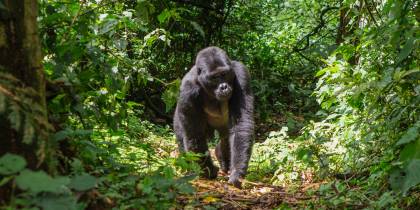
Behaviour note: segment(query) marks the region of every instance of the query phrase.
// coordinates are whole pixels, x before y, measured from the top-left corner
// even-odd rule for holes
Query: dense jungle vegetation
[[[420,97],[419,40],[420,2],[412,0],[158,0],[0,0],[0,209],[322,209],[419,209],[420,203]],[[242,61],[250,71],[255,98],[256,122],[255,142],[248,173],[242,190],[228,185],[226,177],[220,176],[215,180],[205,180],[196,176],[200,169],[196,162],[198,155],[192,153],[178,154],[172,127],[172,118],[182,77],[192,67],[197,52],[208,46],[218,46],[226,51],[231,58]],[[219,140],[216,136],[211,147]]]

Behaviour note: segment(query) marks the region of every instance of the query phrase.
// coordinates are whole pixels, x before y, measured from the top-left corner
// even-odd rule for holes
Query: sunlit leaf
[[[203,200],[203,202],[208,204],[209,203],[213,203],[219,201],[219,199],[215,197],[209,196],[205,196],[207,197],[203,198],[202,202]]]
[[[165,23],[169,20],[172,15],[171,10],[166,9],[164,10],[159,14],[157,18],[158,20],[161,24],[164,23]]]

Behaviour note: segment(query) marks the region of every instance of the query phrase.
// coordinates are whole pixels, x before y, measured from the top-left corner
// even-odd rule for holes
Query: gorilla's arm
[[[254,111],[254,100],[250,85],[250,76],[245,66],[241,63],[236,61],[232,61],[232,67],[236,76],[234,83],[234,91],[230,101],[231,123],[230,139],[229,139],[232,157],[231,158],[231,174],[229,180],[230,183],[240,187],[239,178],[244,176],[247,172],[248,164],[251,155],[254,127],[253,113]]]
[[[200,164],[204,171],[204,176],[211,178],[217,177],[217,169],[213,164],[208,151],[207,140],[207,130],[208,128],[205,114],[204,113],[200,99],[200,87],[197,83],[196,78],[196,70],[194,66],[193,69],[183,78],[180,90],[180,93],[174,119],[175,131],[182,151],[191,151],[197,153],[204,154],[200,161]]]

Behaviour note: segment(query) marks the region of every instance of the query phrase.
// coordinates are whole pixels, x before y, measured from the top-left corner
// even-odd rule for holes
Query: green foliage
[[[267,180],[275,184],[282,185],[289,184],[301,180],[301,175],[304,171],[305,161],[310,159],[303,154],[304,150],[297,150],[299,145],[290,138],[287,133],[288,129],[287,127],[283,127],[279,132],[271,132],[266,140],[262,143],[255,143],[252,156],[250,163],[250,173],[247,178],[257,181],[271,176],[271,179]]]
[[[70,188],[73,188],[75,181],[77,187],[84,183],[88,182],[93,178],[89,175],[85,175],[84,177],[75,177],[71,180],[70,176],[59,176],[53,177],[49,175],[44,171],[33,171],[25,168],[26,164],[26,160],[20,156],[7,153],[0,158],[0,175],[5,175],[0,182],[0,186],[6,186],[13,181],[13,191],[16,185],[23,193],[17,194],[16,198],[10,199],[9,207],[14,208],[34,208],[38,207],[44,209],[84,209],[84,203],[78,203],[76,196],[71,193]],[[95,186],[90,186],[86,187],[86,183],[84,189],[79,190],[84,191],[90,189]]]
[[[14,194],[3,203],[13,208],[82,209],[95,204],[102,208],[131,209],[160,209],[179,208],[176,197],[194,194],[190,181],[198,174],[197,154],[186,153],[174,159],[175,141],[167,119],[175,107],[181,78],[193,64],[196,52],[207,45],[216,45],[226,49],[231,58],[242,61],[250,70],[256,101],[258,136],[269,136],[265,139],[257,139],[251,160],[248,179],[286,186],[322,182],[319,188],[307,193],[318,199],[305,202],[303,208],[411,208],[418,205],[420,155],[419,116],[420,92],[418,3],[414,1],[390,0],[358,1],[315,0],[202,1],[171,1],[137,0],[128,1],[98,0],[76,1],[41,0],[38,20],[44,58],[43,64],[47,78],[47,93],[48,113],[44,112],[36,102],[36,91],[26,87],[9,74],[0,73],[0,113],[22,138],[25,144],[38,143],[37,156],[43,160],[48,148],[55,157],[46,160],[49,165],[58,166],[59,170],[54,172],[26,168],[26,159],[14,154],[5,154],[0,159],[0,186],[14,189]],[[50,122],[39,120],[48,114]]]
[[[12,154],[7,153],[1,157],[0,160],[0,174],[3,175],[9,175],[14,174],[21,171],[22,170],[26,167],[26,160],[20,156]]]
[[[96,178],[88,174],[84,173],[83,174],[74,176],[71,180],[68,186],[73,189],[79,191],[85,191],[93,188],[96,186],[97,180]]]
[[[181,82],[180,80],[176,80],[167,85],[167,89],[165,91],[162,95],[162,99],[167,107],[165,109],[167,113],[168,112],[176,105],[178,95]]]
[[[303,140],[313,154],[314,161],[319,165],[308,166],[314,168],[317,173],[318,179],[331,178],[337,175],[342,174],[352,177],[348,182],[354,182],[369,189],[382,189],[375,193],[362,192],[375,202],[370,201],[371,206],[389,207],[397,204],[403,200],[400,192],[406,196],[410,189],[417,190],[416,186],[420,183],[418,177],[418,141],[419,105],[418,88],[418,43],[412,40],[413,35],[418,28],[418,23],[415,19],[412,1],[385,1],[384,8],[379,7],[373,18],[371,8],[359,9],[360,13],[351,18],[355,21],[360,20],[358,15],[371,19],[376,17],[380,19],[380,23],[359,25],[355,32],[348,35],[341,45],[323,62],[327,65],[316,73],[318,80],[314,94],[323,110],[320,114],[325,117],[322,121],[312,123],[306,126],[298,140]],[[342,200],[340,193],[332,201],[326,201],[326,205],[340,206],[354,202]],[[383,189],[383,185],[390,185],[396,192],[391,194],[398,198],[389,200],[391,193]],[[356,9],[360,1],[348,1],[347,7]],[[332,189],[323,190],[329,193],[337,193],[337,185]],[[368,177],[367,181],[358,177]],[[352,196],[349,191],[345,196]],[[362,203],[369,203],[364,198]]]
[[[390,182],[392,187],[396,190],[403,192],[404,194],[408,192],[409,189],[415,186],[420,183],[420,175],[419,177],[420,169],[420,160],[418,159],[413,159],[408,162],[402,169],[396,169],[390,176]]]
[[[49,133],[52,129],[51,124],[45,120],[44,116],[46,115],[45,111],[42,107],[42,102],[38,99],[39,95],[33,88],[27,87],[18,79],[8,73],[2,71],[2,67],[0,65],[0,115],[7,117],[11,127],[16,131],[22,132],[22,142],[25,144],[30,145],[34,142],[38,143],[39,152],[44,153],[45,145],[45,141],[48,137]],[[38,140],[40,141],[33,141]]]
[[[178,179],[174,179],[174,171],[170,168],[166,167],[162,167],[153,174],[146,177],[137,184],[137,188],[140,192],[140,196],[143,198],[137,202],[135,208],[145,209],[149,208],[158,209],[165,209],[169,208],[174,205],[177,193],[184,194],[191,194],[194,192],[194,188],[187,182],[195,178],[195,176],[186,176]]]
[[[17,186],[23,190],[26,190],[32,193],[36,194],[40,192],[48,192],[57,193],[61,191],[63,187],[64,186],[70,183],[69,179],[65,177],[59,177],[53,178],[46,174],[45,172],[41,171],[36,172],[28,170],[23,170],[16,178],[16,182]]]

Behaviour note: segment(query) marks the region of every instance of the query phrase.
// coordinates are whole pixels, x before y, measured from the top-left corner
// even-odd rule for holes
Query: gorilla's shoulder
[[[241,85],[241,86],[245,85],[244,86],[248,85],[248,84],[250,80],[250,76],[249,72],[247,68],[242,62],[237,61],[232,61],[231,63],[233,71],[234,70],[236,77]]]
[[[198,97],[200,87],[197,82],[197,71],[195,67],[195,65],[183,78],[181,83],[180,92],[180,97],[183,98],[189,98],[193,97],[194,98]]]
[[[195,66],[193,67],[192,67],[190,71],[185,74],[182,80],[181,87],[181,88],[187,86],[196,85],[197,81],[197,71]]]

